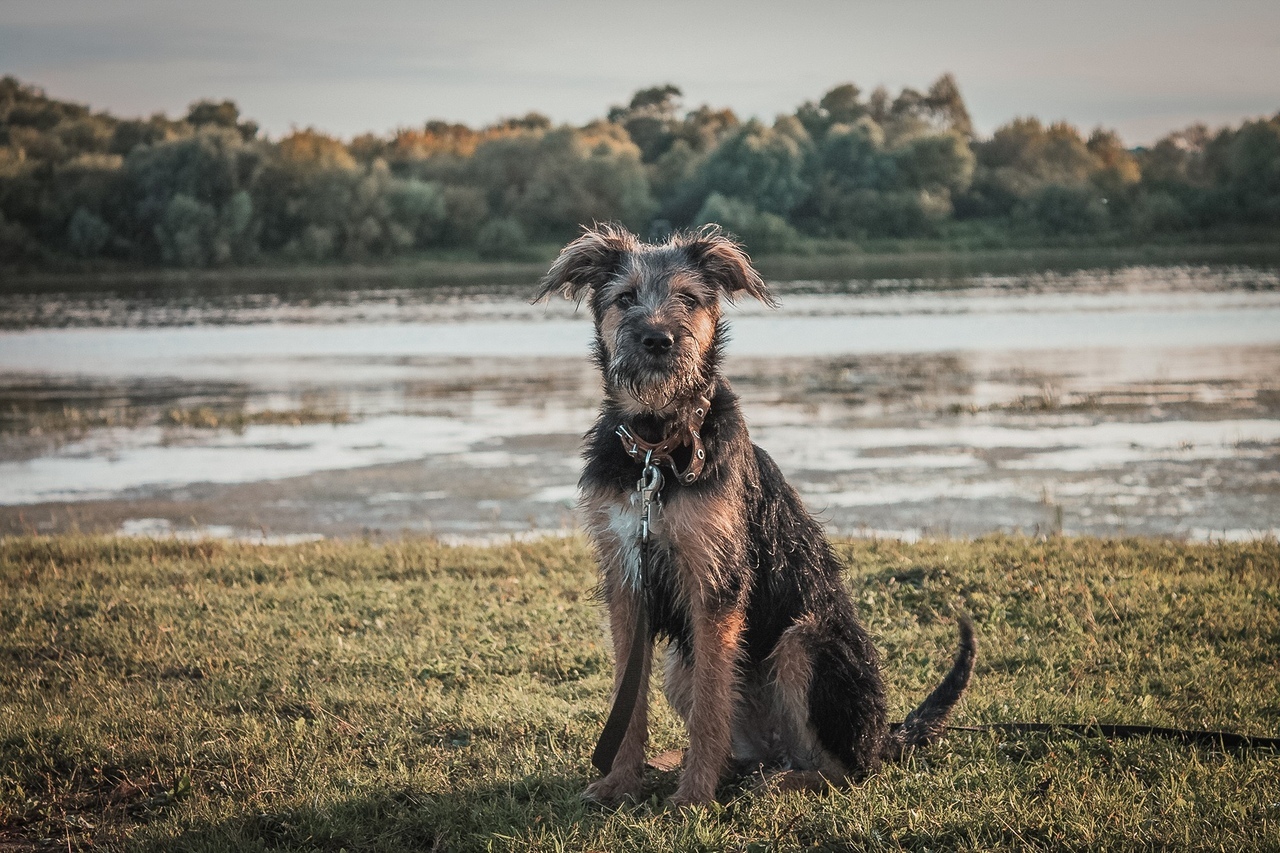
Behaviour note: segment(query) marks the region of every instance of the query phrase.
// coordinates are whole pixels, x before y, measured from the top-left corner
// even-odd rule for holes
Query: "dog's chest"
[[[663,524],[661,501],[655,501],[650,510],[648,551],[649,555],[649,565],[642,565],[644,522],[643,503],[638,492],[631,492],[623,495],[607,508],[606,532],[616,545],[618,553],[617,567],[626,586],[635,591],[641,590],[645,586],[646,574],[651,584],[655,579],[655,573],[665,566],[672,545]]]
[[[670,535],[660,509],[655,505],[648,551],[649,557],[643,568],[641,558],[641,515],[639,501],[623,500],[611,505],[606,513],[606,522],[596,533],[605,571],[617,573],[615,587],[637,597],[645,609],[653,637],[670,639],[687,659],[692,655],[691,634],[685,579],[680,570],[676,543]]]

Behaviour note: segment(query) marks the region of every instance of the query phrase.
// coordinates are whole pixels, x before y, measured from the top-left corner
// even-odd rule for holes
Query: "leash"
[[[993,731],[1019,733],[1031,733],[1064,731],[1086,736],[1099,736],[1109,739],[1130,739],[1142,737],[1158,737],[1178,741],[1185,744],[1227,748],[1251,748],[1280,749],[1280,738],[1248,735],[1222,731],[1184,729],[1144,725],[1017,722],[967,726],[947,726],[947,731],[964,732],[986,732]]]
[[[636,487],[641,499],[641,527],[639,547],[639,599],[630,650],[613,705],[592,756],[592,763],[603,775],[609,773],[632,718],[641,686],[644,657],[650,644],[648,610],[645,595],[651,580],[650,563],[652,512],[654,504],[659,502],[659,494],[665,480],[651,450],[646,453],[642,476]],[[620,434],[625,427],[619,427]]]
[[[1223,731],[1182,729],[1144,725],[1017,722],[977,725],[949,725],[944,728],[948,732],[981,733],[989,732],[1038,733],[1068,732],[1084,736],[1100,736],[1109,740],[1134,739],[1142,737],[1158,737],[1180,742],[1187,745],[1226,749],[1257,749],[1280,750],[1280,738],[1248,735]],[[662,753],[649,761],[647,765],[662,772],[675,771],[683,760],[684,750],[676,749]],[[902,721],[890,724],[890,731],[896,731],[902,727]]]
[[[644,657],[651,643],[647,603],[647,591],[651,582],[650,559],[653,506],[659,503],[664,481],[659,465],[667,465],[681,484],[691,484],[702,474],[706,461],[706,452],[700,433],[711,406],[709,397],[714,391],[710,388],[694,401],[686,416],[675,419],[661,441],[650,442],[638,436],[624,423],[615,429],[625,454],[643,465],[642,475],[636,486],[641,502],[641,529],[639,539],[639,564],[638,605],[630,650],[611,710],[592,756],[592,762],[604,775],[609,772],[631,721],[640,691]],[[676,449],[685,446],[691,447],[689,464],[682,470],[677,467],[673,454]]]
[[[706,454],[700,431],[710,410],[709,390],[695,400],[688,415],[673,422],[669,431],[657,443],[645,441],[623,423],[615,430],[627,455],[643,465],[642,474],[636,486],[641,503],[639,546],[639,564],[638,605],[630,650],[611,710],[592,756],[592,764],[603,774],[608,775],[632,719],[641,687],[644,657],[651,643],[647,602],[647,591],[651,582],[650,562],[653,507],[660,502],[660,493],[665,481],[659,465],[666,465],[681,483],[690,484],[698,479],[705,467]],[[691,447],[690,463],[682,470],[677,467],[673,455],[674,450],[687,445]]]

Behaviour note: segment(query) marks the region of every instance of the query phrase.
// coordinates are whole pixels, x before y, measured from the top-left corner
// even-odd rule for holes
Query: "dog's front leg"
[[[628,798],[637,800],[642,787],[647,735],[647,717],[648,689],[652,659],[652,644],[646,639],[640,678],[640,688],[630,722],[608,774],[589,785],[584,794],[587,799],[603,803],[613,803]],[[619,692],[632,644],[635,640],[635,624],[639,614],[638,608],[643,606],[640,594],[620,584],[609,590],[610,627],[615,657],[614,696]]]
[[[693,694],[687,722],[690,741],[685,768],[677,790],[670,800],[672,805],[683,806],[708,803],[714,800],[716,786],[727,765],[731,752],[731,727],[738,687],[737,662],[744,624],[741,610],[735,607],[707,608],[696,606],[693,615]]]

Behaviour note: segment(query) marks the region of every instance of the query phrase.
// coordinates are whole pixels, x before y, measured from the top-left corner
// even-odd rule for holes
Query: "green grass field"
[[[661,807],[676,777],[653,771],[649,801],[609,811],[581,803],[579,793],[593,774],[587,758],[607,710],[610,672],[587,547],[572,537],[490,548],[450,548],[429,541],[329,542],[283,547],[62,536],[0,538],[0,851],[99,847],[148,850],[649,850],[1280,849],[1280,754],[1262,749],[1221,751],[1150,739],[1108,742],[1094,737],[960,733],[855,787],[821,795],[777,794],[742,781],[728,783],[717,807],[677,813]],[[853,593],[880,647],[895,716],[920,699],[949,663],[958,610],[974,615],[981,644],[975,679],[956,722],[1093,721],[1217,728],[1259,735],[1280,734],[1280,546],[1275,542],[1209,545],[1132,540],[988,538],[972,542],[841,542]],[[684,745],[680,725],[660,702],[652,739],[654,750]]]

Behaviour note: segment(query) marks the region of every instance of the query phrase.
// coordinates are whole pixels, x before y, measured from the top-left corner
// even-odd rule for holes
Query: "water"
[[[518,300],[483,297],[436,302],[383,291],[329,305],[185,308],[179,315],[142,305],[95,313],[69,302],[51,314],[106,324],[0,331],[0,407],[9,412],[9,429],[0,436],[0,529],[98,529],[269,537],[418,533],[460,538],[572,530],[577,439],[590,425],[599,386],[586,361],[591,323],[570,303],[532,307]],[[752,304],[732,308],[728,368],[758,442],[771,453],[831,531],[844,534],[974,535],[995,530],[1240,538],[1280,531],[1280,284],[1266,272],[1140,269],[1099,276],[977,280],[939,290],[917,281],[857,289],[792,285],[777,313]],[[264,410],[341,414],[345,423],[249,424],[238,430],[165,426],[162,413],[196,407],[252,414]],[[68,409],[119,414],[113,426],[59,427]]]

